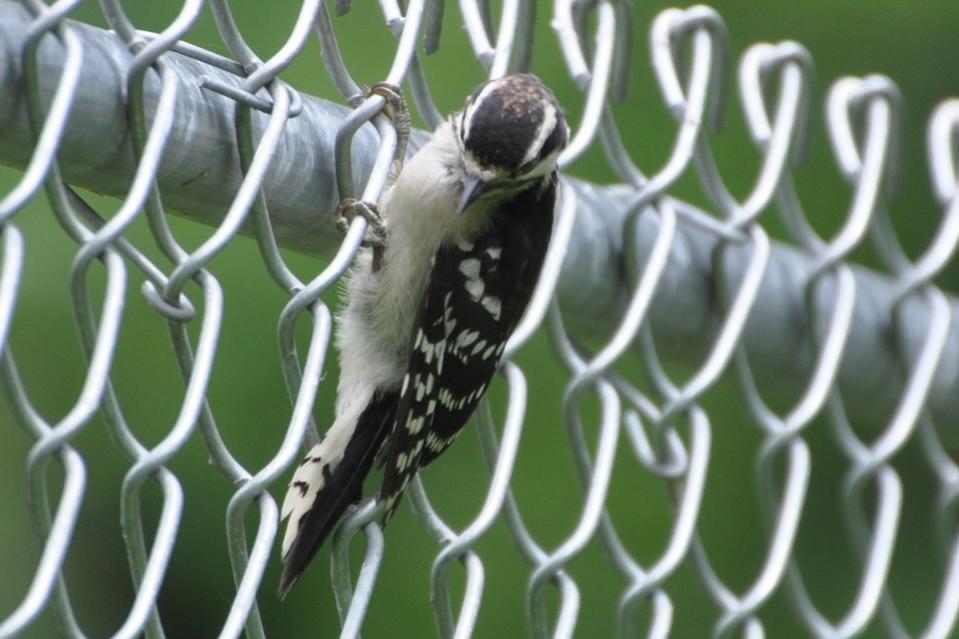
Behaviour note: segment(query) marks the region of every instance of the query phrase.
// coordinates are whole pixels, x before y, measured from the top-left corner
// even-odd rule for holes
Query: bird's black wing
[[[492,211],[490,223],[480,234],[463,243],[440,247],[434,256],[430,276],[413,329],[407,371],[400,392],[394,429],[387,446],[384,481],[379,496],[388,503],[384,520],[389,521],[416,470],[432,461],[450,445],[485,393],[497,369],[508,337],[524,312],[540,272],[550,236],[555,198],[555,176],[550,176]]]

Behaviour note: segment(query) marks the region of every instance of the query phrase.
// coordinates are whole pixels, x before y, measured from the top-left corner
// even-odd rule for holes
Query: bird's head
[[[513,74],[489,81],[479,86],[467,99],[464,109],[452,116],[451,123],[462,152],[464,176],[463,190],[458,209],[462,213],[474,202],[523,189],[533,180],[550,174],[555,168],[558,155],[567,144],[569,134],[562,110],[553,94],[536,76],[529,74]]]

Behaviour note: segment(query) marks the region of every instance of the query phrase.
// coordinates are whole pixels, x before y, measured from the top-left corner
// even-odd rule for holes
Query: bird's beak
[[[489,188],[490,182],[484,180],[478,176],[472,176],[467,179],[457,209],[457,214],[463,214],[470,205],[485,194]]]

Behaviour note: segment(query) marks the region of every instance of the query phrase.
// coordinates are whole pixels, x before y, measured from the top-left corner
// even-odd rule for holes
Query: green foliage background
[[[900,85],[906,99],[903,194],[891,205],[901,239],[914,254],[923,247],[940,220],[929,191],[924,145],[926,118],[937,101],[959,93],[959,4],[951,0],[771,0],[756,2],[719,1],[715,6],[726,19],[736,59],[753,42],[795,39],[809,47],[817,63],[817,106],[831,82],[845,74],[885,73]],[[290,415],[275,344],[275,321],[287,297],[267,276],[252,240],[235,241],[209,267],[226,289],[226,311],[209,397],[222,434],[238,459],[249,468],[259,468],[275,453]],[[67,276],[76,248],[57,226],[44,201],[37,201],[15,218],[27,237],[27,263],[11,342],[32,400],[49,420],[60,419],[74,403],[86,370],[72,318]],[[234,488],[209,465],[199,435],[169,464],[185,486],[185,509],[173,559],[159,603],[168,637],[214,637],[234,595],[224,530],[225,508]],[[120,486],[130,463],[110,441],[98,417],[73,441],[87,462],[88,486],[66,569],[79,620],[91,637],[108,636],[120,626],[132,601],[132,588],[118,523]],[[705,401],[713,423],[713,451],[700,531],[720,576],[738,592],[751,585],[767,553],[752,466],[760,439],[731,383],[711,391]],[[541,336],[518,358],[530,377],[530,404],[513,486],[528,526],[548,549],[557,546],[576,522],[582,501],[558,407],[567,376]],[[838,492],[845,464],[822,423],[810,429],[814,471],[797,550],[816,603],[834,619],[851,605],[860,570],[840,524]],[[183,392],[162,321],[147,306],[131,280],[118,355],[112,371],[130,422],[146,445],[160,441],[174,421]],[[436,634],[428,599],[429,571],[435,545],[404,508],[387,532],[387,552],[364,632],[365,636],[427,637]],[[939,588],[945,557],[931,550],[935,482],[913,444],[896,459],[906,486],[903,525],[890,586],[908,625],[914,632],[926,624]],[[39,556],[26,509],[24,466],[31,444],[0,394],[0,618],[12,611],[28,588]],[[675,127],[661,103],[648,63],[648,25],[667,2],[637,2],[636,48],[630,99],[614,109],[627,146],[638,164],[650,174],[663,164],[671,149]],[[629,452],[622,447],[609,500],[619,530],[638,558],[648,562],[660,553],[670,533],[670,507],[662,486],[637,470]],[[524,599],[529,570],[515,551],[503,525],[498,523],[477,548],[486,566],[486,583],[476,637],[524,636]],[[272,560],[259,600],[270,637],[336,636],[339,627],[323,551],[285,604],[273,595],[280,562]],[[455,527],[463,527],[477,511],[485,494],[486,474],[475,438],[468,435],[425,475],[434,503]],[[374,2],[357,2],[351,14],[334,21],[345,57],[357,80],[370,84],[386,76],[395,45]],[[455,3],[449,3],[440,53],[425,60],[431,87],[441,110],[454,111],[484,74],[470,52]],[[825,234],[838,228],[850,199],[822,132],[821,105],[814,110],[816,137],[809,163],[796,175],[812,223]],[[605,563],[595,542],[569,566],[583,593],[577,636],[611,637],[616,605],[623,583]],[[285,41],[299,4],[237,0],[230,4],[249,43],[266,59]],[[708,636],[717,611],[687,566],[668,581],[675,608],[674,637]],[[739,195],[750,188],[758,165],[738,108],[729,108],[726,128],[713,142],[724,176]],[[579,121],[583,99],[568,77],[549,28],[551,5],[541,3],[533,69],[556,91],[574,123]],[[316,41],[283,76],[302,92],[339,99],[322,68]],[[179,4],[133,0],[124,3],[139,28],[158,31],[175,15]],[[805,636],[780,593],[762,611],[772,637]],[[602,183],[615,179],[596,148],[569,172]],[[188,41],[223,53],[209,14],[189,34]],[[336,376],[332,367],[315,406],[317,422],[329,423]],[[148,483],[144,491],[146,529],[151,537],[161,502],[157,487]],[[210,230],[177,220],[174,228],[186,246],[196,246]],[[304,280],[324,266],[308,256],[290,254],[290,263]],[[48,612],[24,636],[51,637],[57,632]],[[705,206],[694,179],[684,179],[677,194]],[[85,2],[75,18],[102,25],[96,4]],[[9,189],[21,174],[0,168],[0,193]],[[106,216],[116,210],[117,201],[93,197],[94,205]],[[948,290],[958,290],[955,264],[939,281]],[[144,223],[130,235],[142,249],[150,245]],[[50,464],[52,494],[60,490],[61,470]],[[503,388],[494,388],[494,413],[502,413]],[[457,602],[462,591],[461,570],[453,570]],[[639,367],[630,360],[621,370],[638,379]],[[769,230],[783,238],[774,215],[766,216]],[[868,248],[856,255],[859,262],[876,263]],[[102,277],[94,267],[91,286],[102,288]],[[251,539],[257,517],[250,511]],[[867,636],[880,636],[875,623]]]

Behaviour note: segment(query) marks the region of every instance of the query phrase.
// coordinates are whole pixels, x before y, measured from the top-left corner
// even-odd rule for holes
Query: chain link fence
[[[484,611],[487,567],[479,545],[495,525],[504,526],[525,575],[525,603],[514,608],[516,635],[596,636],[580,624],[582,589],[576,566],[596,543],[619,598],[605,608],[618,636],[668,637],[684,607],[674,583],[688,573],[711,604],[707,613],[714,636],[783,636],[783,618],[764,614],[774,597],[786,598],[801,629],[813,636],[953,637],[959,603],[959,543],[955,523],[959,478],[950,431],[959,420],[959,305],[932,282],[951,260],[959,237],[958,100],[946,100],[930,116],[926,150],[941,221],[928,246],[912,259],[900,245],[885,204],[898,185],[902,97],[886,77],[842,78],[828,89],[825,124],[832,151],[852,194],[837,233],[823,238],[807,220],[792,177],[809,141],[813,61],[795,41],[751,46],[734,67],[724,21],[708,6],[665,10],[648,26],[651,69],[676,126],[671,151],[660,169],[642,172],[621,139],[611,106],[626,97],[634,48],[645,30],[628,1],[556,2],[549,9],[530,0],[505,0],[495,13],[487,2],[459,1],[471,51],[490,77],[530,68],[536,21],[550,17],[564,65],[583,95],[571,142],[559,162],[564,168],[597,147],[622,184],[602,187],[566,176],[550,252],[527,315],[511,340],[501,372],[505,417],[499,421],[486,401],[473,421],[489,476],[481,506],[464,526],[451,524],[417,479],[410,496],[416,520],[435,541],[428,599],[440,637],[471,637]],[[270,629],[257,604],[275,595],[266,568],[277,562],[278,495],[305,445],[315,442],[330,411],[316,400],[330,353],[331,311],[322,297],[346,271],[366,229],[359,217],[343,237],[332,222],[336,204],[345,197],[379,199],[397,141],[378,96],[364,98],[337,45],[334,20],[321,0],[304,0],[286,42],[265,61],[248,45],[225,0],[186,0],[159,34],[137,29],[119,0],[100,0],[108,31],[70,20],[80,0],[0,2],[0,159],[24,171],[0,201],[0,376],[8,406],[22,429],[2,424],[3,439],[30,437],[25,502],[3,503],[5,517],[30,518],[42,548],[19,603],[0,611],[0,637],[24,636],[50,610],[63,636],[86,637],[72,603],[80,586],[65,578],[78,520],[102,451],[82,447],[83,432],[101,422],[128,461],[120,493],[120,525],[135,592],[115,637],[165,637],[159,601],[191,491],[172,468],[193,442],[201,441],[213,467],[205,481],[234,486],[226,514],[226,547],[236,587],[229,593],[190,593],[230,601],[218,635],[264,637]],[[211,262],[241,234],[254,237],[265,270],[288,299],[276,323],[280,360],[250,368],[251,376],[279,364],[291,406],[284,433],[268,461],[251,468],[236,457],[208,399],[227,301]],[[24,267],[28,241],[18,212],[44,197],[60,228],[76,245],[68,287],[87,372],[72,404],[58,419],[45,418],[24,381],[10,330],[30,289]],[[532,531],[513,487],[530,389],[529,373],[512,360],[542,326],[567,374],[566,387],[549,389],[547,400],[561,405],[562,429],[583,496],[566,495],[578,513],[557,544]],[[704,396],[723,379],[733,380],[760,441],[748,457],[762,517],[752,527],[762,555],[746,578],[729,579],[700,522],[718,442],[735,424],[717,423]],[[147,441],[126,408],[113,367],[134,285],[165,324],[183,386],[179,407],[160,437]],[[796,548],[813,474],[810,426],[828,423],[839,515],[854,559],[846,565],[850,595],[838,602],[818,597]],[[329,551],[341,637],[358,637],[368,612],[390,599],[375,596],[385,555],[407,551],[389,542],[366,502],[340,527]],[[938,496],[927,501],[934,573],[921,577],[924,618],[906,625],[889,580],[907,500],[895,457],[912,444]],[[404,85],[413,108],[429,129],[441,121],[420,57],[439,47],[444,0],[381,1],[378,5],[397,44],[385,81]],[[656,542],[619,533],[610,495],[614,463],[668,493],[666,532]],[[740,199],[729,191],[709,144],[733,98],[724,93],[735,83],[751,142],[760,157],[752,188]],[[315,37],[326,73],[341,96],[332,102],[300,93],[279,77]],[[186,44],[191,29],[204,11],[212,15],[227,56]],[[170,226],[169,214],[186,216],[214,227],[190,249]],[[710,213],[670,195],[684,175],[697,176]],[[122,202],[101,219],[67,184],[118,197]],[[285,248],[320,256],[327,262],[316,277],[300,279]],[[862,243],[871,243],[883,272],[852,266],[847,259]],[[777,215],[791,242],[771,241],[759,217]],[[768,400],[766,380],[774,380],[789,401]],[[147,240],[131,240],[130,228],[146,220]],[[334,621],[302,635],[336,635]]]

